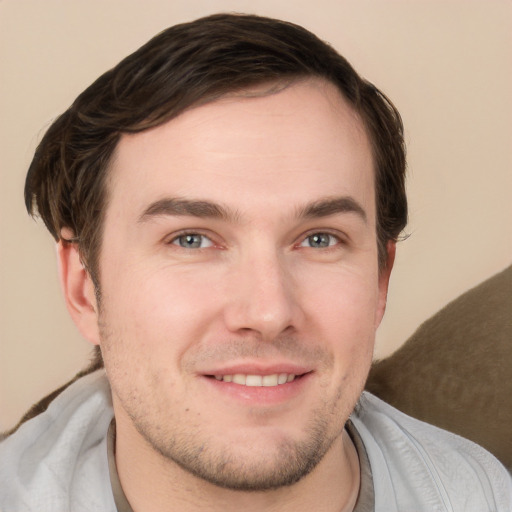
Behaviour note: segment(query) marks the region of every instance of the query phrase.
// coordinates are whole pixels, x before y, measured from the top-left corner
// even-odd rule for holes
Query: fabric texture
[[[365,388],[373,394],[409,415],[470,439],[489,450],[512,472],[512,380],[511,376],[512,358],[512,265],[457,298],[425,322],[402,347],[389,357],[376,363],[371,371]]]
[[[18,431],[0,443],[0,511],[7,512],[116,512],[109,472],[107,441],[109,426],[113,417],[109,386],[103,369],[78,380],[54,400],[45,412],[22,425]],[[512,479],[497,460],[478,446],[459,437],[406,416],[368,393],[364,393],[351,421],[366,450],[373,478],[376,512],[512,512]]]
[[[350,420],[347,423],[346,428],[351,438],[355,445],[360,461],[360,467],[361,475],[360,488],[356,504],[353,512],[373,512],[375,503],[373,482],[369,460],[360,436]],[[120,483],[115,460],[115,451],[114,447],[115,441],[115,420],[113,420],[110,425],[107,436],[108,441],[107,443],[108,455],[110,478],[114,500],[117,508],[117,512],[133,512]]]
[[[352,421],[362,439],[368,454],[373,476],[376,511],[395,512],[463,512],[512,511],[512,478],[498,460],[479,446],[461,437],[415,419],[404,414],[369,393],[365,392],[356,413],[352,415]]]
[[[0,443],[0,512],[116,512],[110,485],[107,454],[107,431],[113,415],[109,385],[103,371],[99,371],[78,380],[53,400],[47,410],[24,424],[12,435]]]

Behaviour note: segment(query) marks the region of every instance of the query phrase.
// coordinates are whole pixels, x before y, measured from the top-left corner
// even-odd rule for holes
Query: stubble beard
[[[332,400],[323,400],[316,409],[310,412],[310,420],[304,427],[300,439],[292,439],[283,435],[279,439],[273,438],[265,446],[265,454],[247,450],[251,443],[250,435],[245,442],[233,443],[229,435],[229,425],[214,438],[199,426],[191,428],[189,423],[178,420],[168,412],[161,417],[150,410],[144,390],[133,388],[127,394],[122,392],[127,383],[120,380],[116,395],[132,424],[150,448],[164,458],[164,463],[170,462],[190,474],[215,486],[235,491],[257,492],[274,490],[295,484],[309,474],[316,467],[343,432],[344,425],[353,408],[350,400],[353,394],[355,402],[360,394],[340,384]],[[100,322],[101,335],[103,348],[117,345],[120,340],[106,329],[106,323]],[[156,410],[165,410],[169,404],[153,404]],[[105,365],[108,374],[111,360],[106,356]],[[111,370],[116,373],[117,362],[115,355]],[[117,380],[110,377],[111,385]],[[153,375],[155,382],[160,379]]]
[[[324,417],[318,415],[308,428],[303,440],[295,441],[284,439],[277,441],[271,452],[267,451],[259,457],[248,457],[244,446],[241,450],[231,444],[228,433],[224,437],[222,445],[204,437],[197,433],[176,432],[171,438],[166,438],[153,431],[151,427],[133,418],[134,425],[153,450],[191,475],[219,487],[236,491],[249,491],[253,492],[274,490],[295,484],[311,472],[323,458],[342,431],[341,426],[338,434],[329,434],[329,426]]]
[[[132,395],[129,403],[122,403],[123,408],[128,414],[132,424],[150,449],[162,457],[165,466],[179,468],[199,479],[221,488],[237,491],[256,492],[269,491],[293,485],[309,474],[320,462],[342,434],[344,425],[351,411],[350,409],[341,411],[335,407],[332,401],[326,401],[315,410],[311,411],[310,420],[304,427],[299,438],[295,440],[284,434],[277,437],[273,431],[265,438],[268,432],[262,427],[261,438],[254,439],[254,431],[245,440],[239,436],[235,441],[229,433],[229,425],[215,436],[209,434],[200,426],[191,426],[185,421],[176,420],[167,414],[165,418],[155,418],[144,403],[144,397],[140,395],[136,397]],[[255,445],[261,446],[262,451],[247,448]],[[338,397],[343,394],[340,386]],[[344,455],[340,452],[340,458]]]

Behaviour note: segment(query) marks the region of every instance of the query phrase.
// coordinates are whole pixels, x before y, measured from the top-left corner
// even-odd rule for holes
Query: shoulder
[[[80,379],[66,389],[51,402],[47,410],[25,423],[13,434],[0,442],[0,510],[48,511],[52,510],[68,510],[73,501],[85,496],[94,496],[91,490],[97,491],[98,501],[93,497],[86,502],[76,506],[73,510],[105,510],[105,500],[109,500],[108,489],[103,482],[109,482],[106,443],[106,434],[113,415],[109,386],[103,371],[99,371]]]
[[[453,434],[405,415],[366,391],[362,396],[360,403],[351,418],[361,437],[367,451],[374,479],[376,502],[380,499],[393,500],[400,509],[434,511],[511,511],[512,495],[512,479],[505,469],[491,454],[472,442]]]

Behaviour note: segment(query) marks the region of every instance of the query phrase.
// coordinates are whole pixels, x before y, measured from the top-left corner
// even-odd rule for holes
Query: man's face
[[[225,487],[263,489],[292,483],[306,474],[328,453],[340,446],[342,429],[362,390],[371,360],[375,331],[384,310],[387,276],[378,273],[372,152],[361,122],[331,85],[312,81],[295,84],[275,94],[252,97],[227,97],[189,111],[158,128],[121,138],[112,167],[100,263],[102,301],[99,313],[100,341],[113,394],[118,433],[207,480]]]

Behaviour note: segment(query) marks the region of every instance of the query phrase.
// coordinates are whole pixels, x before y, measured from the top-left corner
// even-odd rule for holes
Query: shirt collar
[[[356,448],[358,454],[360,467],[360,488],[357,501],[353,512],[374,512],[375,497],[374,492],[373,478],[368,456],[360,435],[350,420],[346,423],[346,429],[352,440]],[[116,432],[115,419],[113,419],[110,425],[107,436],[107,444],[110,478],[112,490],[117,512],[133,512],[121,486],[118,475],[115,459],[115,440]]]

